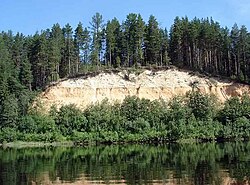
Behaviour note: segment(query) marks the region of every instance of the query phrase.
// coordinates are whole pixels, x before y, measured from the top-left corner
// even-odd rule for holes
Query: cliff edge
[[[111,102],[119,101],[120,102],[127,96],[137,96],[140,98],[144,98],[152,100],[159,99],[168,100],[177,95],[183,95],[195,87],[200,91],[204,93],[211,93],[217,96],[219,101],[223,102],[232,96],[241,96],[245,93],[250,93],[250,86],[228,81],[221,81],[215,78],[202,77],[191,72],[174,69],[170,69],[166,70],[155,71],[147,70],[137,75],[134,73],[129,73],[125,71],[114,73],[101,73],[95,76],[83,76],[71,79],[63,80],[49,87],[37,97],[42,106],[47,110],[53,105],[60,106],[68,104],[74,104],[83,109],[87,106],[101,101],[106,98]]]

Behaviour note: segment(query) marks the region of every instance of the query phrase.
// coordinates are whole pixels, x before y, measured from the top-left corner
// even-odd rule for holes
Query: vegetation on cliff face
[[[153,132],[147,133],[152,139],[162,135],[168,139],[176,139],[185,138],[186,133],[178,132],[183,126],[192,121],[202,128],[206,126],[215,126],[216,120],[220,121],[220,126],[227,127],[228,134],[233,134],[232,129],[238,128],[239,132],[243,129],[241,136],[246,134],[248,122],[248,115],[240,112],[240,107],[246,104],[240,100],[233,99],[226,103],[224,113],[228,112],[230,115],[219,114],[220,118],[214,117],[212,113],[204,114],[212,119],[199,118],[197,111],[191,105],[192,96],[188,96],[190,103],[175,101],[166,108],[158,101],[162,114],[171,110],[171,105],[175,107],[173,112],[180,111],[181,119],[171,118],[172,114],[161,117],[154,115],[155,119],[164,120],[151,122],[144,116],[139,116],[135,110],[130,110],[136,117],[132,119],[122,104],[117,106],[103,104],[94,106],[87,112],[82,113],[74,107],[63,107],[52,116],[47,116],[27,111],[36,91],[44,88],[49,84],[61,78],[72,77],[87,71],[94,71],[104,68],[154,66],[167,66],[171,64],[208,74],[223,76],[238,80],[249,84],[250,37],[245,25],[240,28],[235,24],[230,31],[226,28],[222,28],[219,24],[211,19],[195,19],[190,21],[186,17],[181,19],[177,17],[168,34],[166,29],[160,28],[155,16],[150,16],[146,24],[140,14],[129,14],[122,23],[115,18],[105,24],[101,15],[97,12],[91,20],[90,29],[84,28],[80,22],[75,30],[67,23],[63,28],[58,24],[54,24],[51,29],[47,29],[31,36],[25,36],[20,33],[14,34],[10,31],[0,33],[0,128],[2,140],[55,140],[68,139],[86,137],[90,140],[109,141],[108,137],[115,141],[120,140],[144,140],[149,138],[142,137],[147,129]],[[119,116],[112,114],[117,121],[111,123],[121,130],[106,129],[99,125],[103,122],[107,123],[105,111],[116,112]],[[132,99],[132,105],[141,103],[152,104],[145,100]],[[212,138],[218,136],[227,138],[220,129],[217,135],[217,129]],[[73,118],[71,111],[78,116]],[[95,120],[96,115],[100,120]],[[124,134],[122,139],[120,132]],[[199,135],[195,138],[203,138]],[[124,126],[123,131],[120,124]],[[82,128],[84,132],[80,132]]]

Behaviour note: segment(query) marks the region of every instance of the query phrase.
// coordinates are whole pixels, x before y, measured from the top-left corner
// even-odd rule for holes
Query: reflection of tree
[[[5,184],[4,182],[8,182],[7,184],[25,184],[32,181],[41,182],[45,175],[51,181],[55,181],[58,177],[61,181],[74,182],[85,174],[87,180],[96,182],[101,181],[109,184],[114,181],[124,181],[128,184],[150,184],[154,183],[171,182],[175,184],[222,184],[226,175],[222,175],[224,170],[228,170],[230,177],[235,179],[240,182],[248,180],[250,172],[250,144],[244,143],[227,143],[223,144],[207,143],[201,144],[172,144],[159,146],[139,145],[121,145],[103,146],[80,148],[40,148],[18,149],[12,149],[0,150],[0,184]]]

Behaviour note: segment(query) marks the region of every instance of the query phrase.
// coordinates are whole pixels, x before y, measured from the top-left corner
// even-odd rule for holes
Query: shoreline
[[[145,145],[149,144],[154,145],[171,144],[177,143],[181,144],[190,143],[218,143],[237,142],[246,142],[250,140],[247,140],[242,138],[240,139],[226,139],[220,140],[216,139],[212,140],[189,139],[182,139],[174,141],[162,141],[158,142],[154,141],[141,142],[137,141],[131,142],[92,142],[88,143],[84,142],[83,143],[71,141],[65,141],[59,142],[61,141],[55,142],[33,142],[17,141],[5,143],[0,143],[0,148],[29,148],[48,147],[71,147],[75,146],[79,147],[90,146],[97,145],[95,146],[108,145],[106,146],[113,145],[121,145],[136,144]]]
[[[75,143],[71,141],[57,142],[30,142],[18,141],[14,141],[16,142],[0,143],[0,149],[1,147],[4,148],[25,148],[42,147],[50,147],[48,146],[57,147],[69,147],[76,146],[73,144]]]

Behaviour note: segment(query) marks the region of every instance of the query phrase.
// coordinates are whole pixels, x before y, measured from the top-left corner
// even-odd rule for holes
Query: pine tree
[[[84,63],[85,64],[89,63],[89,57],[90,49],[90,45],[91,39],[89,30],[86,28],[85,28],[83,32],[83,49],[82,47],[83,51],[82,50],[83,54],[83,59],[82,59]]]
[[[37,32],[34,36],[33,36],[31,49],[30,58],[31,63],[32,67],[32,74],[34,78],[32,86],[33,86],[33,89],[39,89],[45,87],[48,81],[47,77],[48,61],[48,41],[46,32],[42,32],[40,36]]]
[[[247,68],[248,70],[247,61],[247,48],[249,48],[248,37],[248,32],[246,27],[244,26],[242,26],[240,30],[239,37],[239,57],[238,55],[240,66],[240,72],[239,77],[241,81],[247,81]]]
[[[24,56],[21,63],[19,77],[20,82],[31,91],[32,89],[31,82],[32,84],[33,78],[33,77],[31,69],[31,65],[27,57],[28,56]]]
[[[141,62],[143,59],[142,47],[144,43],[143,44],[144,40],[144,32],[145,24],[142,19],[141,16],[133,13],[130,13],[127,17],[126,21],[123,24],[124,35],[124,39],[125,43],[124,44],[126,48],[125,54],[126,58],[125,66],[132,66],[137,65],[137,62]]]
[[[74,51],[73,33],[72,28],[69,24],[66,24],[64,28],[62,29],[64,37],[63,54],[63,55],[60,67],[60,77],[62,77],[71,76],[75,74],[74,65],[75,58]]]
[[[232,70],[233,78],[235,78],[239,76],[240,72],[239,54],[240,51],[239,50],[239,36],[240,32],[237,24],[234,24],[232,28],[230,36],[231,40],[231,56],[233,63],[231,68]]]
[[[50,82],[52,82],[57,81],[59,77],[59,73],[60,65],[62,58],[62,51],[64,39],[62,30],[59,24],[58,23],[53,25],[51,31],[49,39],[49,45],[48,58],[50,74],[49,75]]]
[[[112,65],[113,67],[116,63],[116,58],[118,55],[118,45],[119,39],[120,25],[119,21],[115,18],[110,21],[108,21],[106,28],[106,54],[108,62],[108,65],[110,66]]]
[[[146,27],[145,46],[146,60],[146,64],[153,64],[157,65],[159,61],[161,64],[162,62],[162,58],[159,56],[162,56],[161,50],[161,48],[163,52],[163,48],[161,47],[164,47],[166,43],[166,41],[167,40],[163,41],[165,35],[163,34],[165,33],[160,32],[159,25],[156,19],[152,14],[149,18],[149,19],[148,23]],[[163,43],[164,41],[165,43]],[[164,49],[166,49],[165,47]]]
[[[134,63],[136,67],[139,63],[141,65],[143,63],[144,59],[143,49],[144,43],[145,27],[145,23],[142,18],[140,14],[137,15],[136,26],[136,31],[135,40],[136,38],[135,46],[136,44],[135,49],[135,63]]]
[[[24,41],[24,35],[19,33],[18,32],[14,38],[13,44],[11,49],[12,57],[13,62],[14,60],[15,65],[17,68],[18,70],[19,68],[21,63],[23,50],[24,48],[23,49]]]
[[[101,61],[101,56],[102,46],[103,38],[102,38],[104,27],[104,21],[101,14],[100,13],[96,13],[92,18],[92,21],[90,22],[91,28],[92,38],[91,55],[92,63],[95,65],[99,65]]]
[[[168,37],[168,33],[166,27],[163,31],[163,29],[160,29],[160,57],[159,62],[160,60],[160,66],[164,65],[166,65],[164,66],[169,65],[170,59],[168,55],[168,44],[169,42]]]
[[[82,60],[81,57],[83,51],[84,43],[84,33],[83,26],[81,22],[78,23],[80,24],[78,24],[76,29],[75,30],[74,37],[75,53],[77,60],[76,59],[76,64],[75,69],[77,74],[79,72],[79,68],[81,60]]]
[[[183,33],[182,32],[181,21],[179,17],[176,17],[174,21],[174,23],[171,27],[170,32],[169,54],[171,59],[171,63],[176,65],[180,65],[181,64],[183,59],[181,51],[181,38]]]

